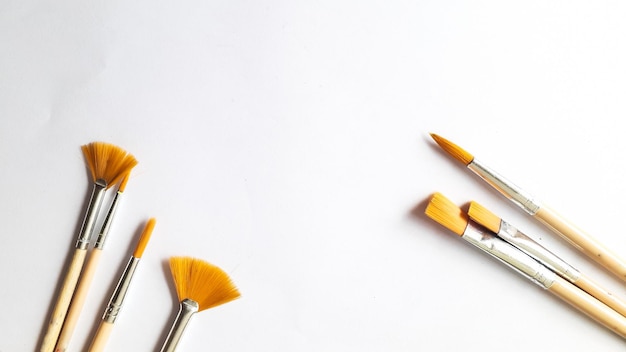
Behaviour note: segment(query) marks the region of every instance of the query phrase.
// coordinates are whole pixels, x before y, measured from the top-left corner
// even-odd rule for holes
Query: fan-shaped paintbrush
[[[107,189],[119,182],[138,162],[135,158],[124,150],[112,144],[101,142],[94,142],[81,147],[92,176],[93,186],[90,200],[86,209],[83,221],[75,247],[75,251],[71,263],[66,272],[62,287],[55,304],[40,350],[42,352],[49,352],[53,351],[66,316],[69,305],[84,263],[85,257],[102,200]]]
[[[188,257],[171,257],[170,262],[170,267],[175,284],[180,305],[178,314],[161,349],[161,352],[174,352],[184,330],[193,314],[231,301],[241,296],[239,292],[227,274],[219,267],[199,259]]]
[[[112,222],[120,201],[127,185],[129,173],[123,179],[113,200],[95,243],[93,248],[90,252],[84,268],[79,278],[79,282],[71,301],[70,307],[68,312],[55,348],[55,352],[62,352],[66,350],[68,346],[81,312],[97,267],[100,261],[101,256],[105,241],[108,235]]]

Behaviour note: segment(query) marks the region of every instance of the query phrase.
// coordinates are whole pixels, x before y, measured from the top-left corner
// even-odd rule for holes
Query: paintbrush
[[[81,312],[97,267],[100,261],[101,256],[105,241],[108,235],[112,222],[120,201],[127,185],[129,174],[126,174],[122,180],[104,221],[93,248],[90,252],[84,268],[79,278],[79,282],[71,301],[70,307],[68,312],[55,348],[55,352],[62,352],[66,350],[68,346]]]
[[[96,333],[90,345],[89,351],[102,351],[107,342],[112,329],[121,309],[132,280],[134,274],[142,257],[144,251],[149,241],[156,222],[155,218],[151,218],[146,224],[134,251],[129,260],[120,278],[105,310]]]
[[[187,324],[195,313],[229,302],[240,297],[240,293],[226,273],[218,267],[203,260],[189,257],[172,257],[169,262],[179,301],[179,310],[160,352],[174,352]]]
[[[137,164],[137,160],[133,156],[117,146],[102,142],[94,142],[81,147],[92,177],[93,185],[90,200],[87,207],[75,247],[75,251],[70,265],[67,271],[51,317],[40,350],[42,352],[49,352],[53,351],[66,316],[68,308],[83,266],[91,237],[100,207],[107,189],[116,184]]]
[[[520,231],[515,227],[502,219],[477,202],[471,201],[468,211],[468,215],[472,220],[493,232],[499,237],[508,242],[532,257],[578,287],[613,309],[622,315],[626,316],[626,303],[603,288],[578,270]]]
[[[450,141],[435,134],[430,134],[441,148],[484,180],[508,199],[545,225],[551,230],[566,240],[575,247],[621,279],[626,281],[626,262],[613,253],[595,239],[573,225],[544,204],[542,204],[532,196],[478,160],[474,156]]]
[[[585,292],[561,277],[554,272],[514,246],[498,237],[489,230],[474,222],[456,205],[439,193],[435,193],[432,197],[425,211],[426,215],[458,235],[466,241],[507,265],[535,283],[553,294],[623,338],[626,338],[626,318]]]

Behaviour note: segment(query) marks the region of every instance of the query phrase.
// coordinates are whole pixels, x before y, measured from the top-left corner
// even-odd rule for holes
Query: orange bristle
[[[452,202],[446,198],[440,193],[435,193],[432,197],[425,211],[426,215],[437,222],[450,230],[459,236],[463,235],[468,224],[468,219],[466,214],[457,206]]]
[[[150,218],[145,226],[137,245],[132,256],[136,258],[141,258],[146,247],[149,241],[156,222],[156,218]]]
[[[454,158],[460,162],[467,166],[467,165],[473,161],[474,156],[457,145],[446,139],[436,134],[432,133],[431,132],[431,136],[440,147]]]
[[[468,213],[470,218],[496,234],[499,232],[501,224],[501,219],[496,215],[483,206],[476,202],[472,201],[469,208]]]
[[[120,185],[118,188],[118,192],[124,192],[130,176],[130,171],[125,174],[120,183]]]
[[[231,301],[240,297],[240,293],[226,273],[218,267],[202,260],[190,257],[170,257],[170,267],[175,284],[179,300],[190,299],[199,304],[199,311],[205,310]]]
[[[112,144],[101,142],[93,142],[81,147],[82,150],[92,175],[93,181],[102,180],[106,183],[106,189],[120,181],[137,163],[135,157],[119,147]]]

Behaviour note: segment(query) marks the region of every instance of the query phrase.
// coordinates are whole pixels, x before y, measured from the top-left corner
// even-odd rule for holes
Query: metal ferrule
[[[123,304],[124,299],[130,285],[132,277],[138,265],[140,258],[133,257],[131,256],[110,300],[108,305],[103,315],[102,321],[103,320],[109,323],[114,323]]]
[[[510,224],[502,220],[498,236],[526,253],[564,278],[571,282],[575,282],[580,278],[581,274],[578,270],[566,262],[532,239],[521,232],[516,228]]]
[[[123,192],[118,191],[113,200],[110,208],[107,214],[103,223],[99,234],[97,238],[95,243],[94,248],[99,249],[103,249],[106,238],[110,229],[113,218],[118,207],[119,201]]]
[[[176,318],[160,351],[163,352],[174,352],[187,325],[194,313],[198,312],[199,308],[199,304],[195,301],[190,299],[184,299],[180,302],[179,311]]]
[[[464,240],[481,249],[510,267],[537,284],[541,287],[547,289],[553,284],[556,277],[555,273],[532,258],[517,248],[498,237],[494,234],[486,231],[481,227],[470,221],[462,237]]]
[[[91,196],[79,234],[76,244],[76,249],[88,249],[92,234],[99,210],[103,200],[106,189],[106,182],[101,179],[97,179],[94,184]]]
[[[506,197],[530,214],[533,215],[539,210],[540,206],[536,200],[529,194],[485,165],[475,159],[466,166]]]

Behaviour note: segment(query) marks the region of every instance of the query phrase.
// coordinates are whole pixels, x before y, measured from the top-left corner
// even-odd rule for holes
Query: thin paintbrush
[[[96,333],[91,343],[89,351],[103,351],[114,324],[121,309],[132,279],[145,249],[149,241],[156,222],[155,218],[151,218],[146,224],[134,251],[127,264],[121,276],[105,310]]]
[[[179,310],[160,352],[174,352],[185,328],[193,314],[231,301],[241,296],[239,292],[227,274],[220,268],[202,260],[189,257],[171,257],[170,262],[170,267],[175,284],[179,301]]]
[[[79,278],[79,282],[71,301],[70,307],[56,345],[55,352],[62,352],[66,350],[68,346],[83,307],[88,292],[96,270],[100,260],[105,241],[111,227],[112,222],[120,201],[124,192],[129,178],[129,173],[124,177],[113,200],[95,243],[93,250],[91,250],[86,264]]]
[[[621,279],[626,281],[626,262],[593,238],[566,220],[544,204],[542,204],[529,194],[478,160],[471,154],[448,140],[435,134],[431,134],[432,138],[436,141],[438,145],[455,159],[463,164],[493,187],[503,195],[553,231],[569,242],[575,247]]]
[[[93,186],[90,200],[85,212],[83,221],[75,247],[75,251],[70,266],[66,272],[62,287],[49,322],[47,330],[41,345],[40,352],[49,352],[53,351],[66,316],[69,305],[84,263],[86,254],[102,200],[107,189],[116,184],[137,164],[137,160],[133,156],[117,146],[102,142],[94,142],[81,147],[92,176]]]
[[[439,193],[435,193],[432,197],[425,212],[429,217],[458,235],[466,241],[497,259],[514,269],[541,287],[549,291],[621,337],[626,339],[626,318],[585,292],[559,276],[554,272],[514,246],[500,238],[486,228],[471,221],[466,214],[456,205]]]
[[[474,221],[495,233],[501,238],[523,251],[581,289],[593,296],[622,315],[626,316],[626,303],[606,290],[575,268],[520,231],[515,227],[509,223],[503,220],[483,206],[473,200],[469,205],[468,213],[469,217]]]

